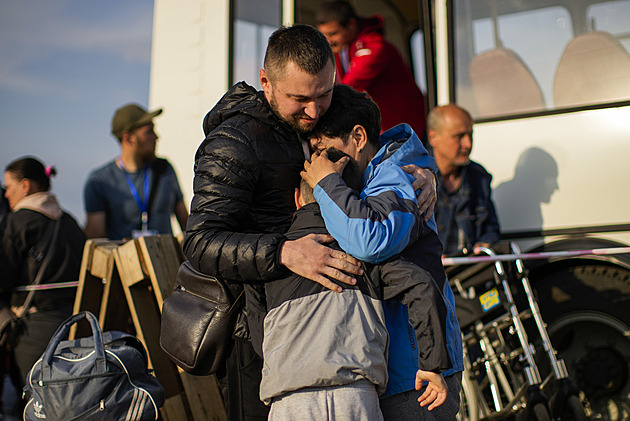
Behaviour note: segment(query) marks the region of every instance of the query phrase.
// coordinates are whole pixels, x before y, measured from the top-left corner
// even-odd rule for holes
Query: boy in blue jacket
[[[461,336],[455,312],[454,297],[445,275],[441,261],[442,249],[433,217],[427,218],[419,214],[415,193],[412,187],[413,179],[400,168],[408,163],[436,171],[435,163],[411,128],[404,124],[394,127],[379,137],[380,115],[378,108],[368,96],[343,85],[337,85],[334,90],[329,112],[321,118],[310,137],[313,148],[319,151],[306,166],[302,176],[314,189],[314,196],[319,204],[328,230],[345,252],[361,260],[372,263],[382,263],[395,256],[400,255],[391,265],[382,265],[381,282],[390,286],[384,300],[398,298],[405,306],[391,300],[385,304],[386,320],[390,337],[389,358],[389,380],[387,390],[381,397],[381,408],[386,419],[454,419],[459,407],[459,394],[463,364]],[[429,413],[414,400],[424,391],[415,390],[415,373],[417,369],[443,373],[449,388],[447,402]],[[357,161],[362,171],[362,190],[358,198],[344,182],[340,174],[350,158],[333,162],[328,159],[326,149],[333,146]],[[416,271],[423,271],[425,284],[435,283],[441,295],[438,299],[420,296],[413,300],[405,296],[407,275]],[[423,312],[434,306],[445,308],[441,321],[446,326],[445,345],[449,355],[433,351],[444,345],[444,338],[431,331],[429,322],[433,321]],[[416,339],[410,334],[409,322],[414,327]]]

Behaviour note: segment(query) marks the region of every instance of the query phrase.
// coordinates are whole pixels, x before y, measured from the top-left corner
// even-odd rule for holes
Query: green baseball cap
[[[154,110],[156,111],[149,112],[137,104],[132,103],[117,109],[112,120],[112,134],[121,141],[123,132],[128,132],[134,129],[150,123],[154,117],[162,113],[162,109]]]

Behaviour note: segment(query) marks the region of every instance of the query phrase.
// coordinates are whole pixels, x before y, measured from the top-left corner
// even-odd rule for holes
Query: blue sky
[[[0,166],[3,175],[8,162],[25,155],[34,155],[47,165],[53,164],[59,173],[52,181],[52,189],[65,209],[75,216],[82,226],[85,221],[83,206],[83,184],[90,171],[114,158],[120,152],[117,142],[110,132],[111,118],[116,108],[129,102],[137,102],[144,106],[148,103],[153,0],[117,0],[97,1],[75,0],[40,0],[36,1],[0,0]]]

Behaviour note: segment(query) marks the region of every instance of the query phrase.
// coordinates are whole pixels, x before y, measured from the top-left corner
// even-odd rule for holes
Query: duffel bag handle
[[[106,361],[102,333],[98,320],[95,315],[88,311],[83,311],[70,317],[64,322],[59,327],[51,339],[42,357],[42,364],[44,380],[51,378],[51,368],[53,356],[59,343],[65,340],[71,327],[76,323],[84,319],[88,320],[92,329],[95,354],[95,367],[99,373],[106,372]]]

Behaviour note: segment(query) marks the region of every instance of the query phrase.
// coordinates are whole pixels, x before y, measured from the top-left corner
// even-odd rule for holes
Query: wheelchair
[[[445,267],[455,297],[456,311],[462,332],[465,369],[463,373],[460,409],[457,419],[461,421],[498,420],[508,419],[545,421],[549,420],[580,421],[587,419],[587,414],[578,389],[571,383],[564,361],[560,358],[552,345],[522,261],[515,259],[504,263],[500,260],[472,264]],[[501,243],[493,249],[482,248],[482,252],[493,257],[497,253],[519,255],[520,251],[514,243]],[[543,377],[539,368],[542,359],[545,353],[547,361],[543,364],[548,373]],[[530,337],[536,339],[536,347]]]

